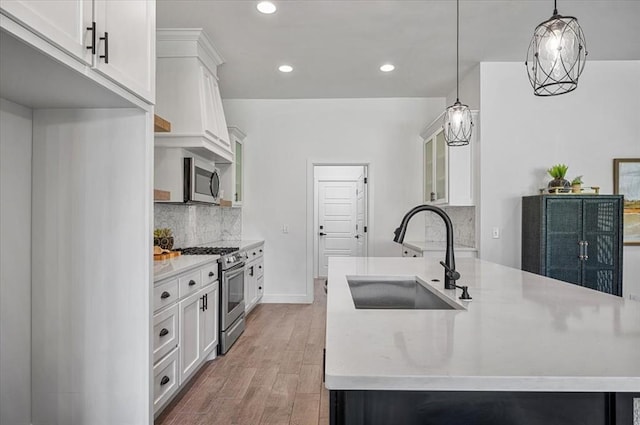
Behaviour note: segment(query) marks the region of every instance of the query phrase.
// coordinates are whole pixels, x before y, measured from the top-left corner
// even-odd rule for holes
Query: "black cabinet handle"
[[[319,236],[324,236],[327,234],[323,232],[321,232],[320,231]]]
[[[250,276],[254,276],[254,268],[252,265],[249,269],[249,274]]]
[[[208,308],[208,294],[204,294],[205,308],[206,311]]]
[[[161,386],[163,386],[170,382],[170,378],[169,377],[165,375],[161,380],[160,383]]]
[[[168,329],[164,328],[160,331],[159,335],[160,337],[164,337],[165,336],[170,333],[169,332]]]
[[[212,271],[211,270],[208,274],[209,277],[213,277],[214,276],[214,272]]]
[[[190,286],[192,286],[196,284],[197,283],[193,280],[190,280],[188,284]]]
[[[109,64],[109,57],[108,38],[108,32],[104,32],[104,37],[100,37],[100,40],[103,40],[105,48],[104,49],[105,54],[98,56],[103,59],[104,59],[105,64]]]
[[[169,298],[172,295],[169,292],[165,291],[161,294],[160,298],[163,299]]]
[[[89,50],[91,50],[91,54],[94,55],[96,54],[96,22],[92,22],[92,25],[89,27],[87,27],[87,30],[92,32],[91,41],[91,45],[86,47]]]
[[[262,269],[262,266],[260,264],[259,269]]]
[[[205,312],[205,297],[204,295],[201,297],[200,298],[202,301],[201,311]]]
[[[258,289],[261,290],[262,290],[262,286],[259,286]]]
[[[404,251],[404,254],[408,254],[408,251]]]
[[[256,256],[257,255],[255,251],[253,252],[253,256]]]
[[[261,249],[258,251],[261,253],[264,251]]]

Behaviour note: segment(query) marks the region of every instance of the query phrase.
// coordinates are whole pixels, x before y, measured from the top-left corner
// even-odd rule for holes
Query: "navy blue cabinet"
[[[623,197],[619,195],[540,195],[523,197],[522,202],[522,269],[528,271],[622,297],[622,227]]]

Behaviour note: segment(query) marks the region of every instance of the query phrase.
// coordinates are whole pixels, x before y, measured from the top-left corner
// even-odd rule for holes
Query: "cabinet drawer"
[[[158,411],[172,396],[178,388],[178,349],[176,348],[154,367],[154,397],[153,401],[154,409],[154,413]]]
[[[206,266],[201,269],[201,280],[204,284],[201,286],[206,286],[218,280],[218,263],[216,262]]]
[[[202,279],[201,275],[201,271],[199,268],[197,271],[191,272],[178,279],[179,293],[179,297],[182,298],[190,294],[198,291],[201,287]]]
[[[257,281],[257,299],[259,300],[261,299],[264,292],[264,280],[263,276],[260,276]]]
[[[179,338],[179,329],[178,316],[179,312],[178,303],[162,312],[155,315],[153,321],[153,361],[155,363],[165,355],[178,346]]]
[[[256,275],[258,279],[262,278],[264,274],[264,262],[261,260],[259,260],[255,265],[255,269]]]
[[[259,247],[253,248],[247,251],[248,258],[247,261],[251,261],[258,258],[263,256],[263,247],[261,246]]]
[[[178,294],[178,279],[174,279],[161,284],[154,287],[154,295],[153,300],[154,308],[154,312],[160,309],[177,301],[179,297]]]

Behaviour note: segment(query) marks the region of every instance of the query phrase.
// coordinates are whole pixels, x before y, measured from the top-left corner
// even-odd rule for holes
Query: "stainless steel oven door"
[[[245,312],[244,291],[244,262],[230,269],[222,272],[222,290],[221,319],[221,329],[226,330],[238,318]]]
[[[196,158],[184,158],[185,176],[184,193],[185,191],[185,201],[191,201],[211,203],[219,203],[219,190],[220,182],[218,172],[211,164]]]

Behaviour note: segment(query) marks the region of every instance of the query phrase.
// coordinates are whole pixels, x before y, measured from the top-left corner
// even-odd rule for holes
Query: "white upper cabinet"
[[[206,34],[200,29],[158,29],[157,34],[157,92],[156,113],[172,123],[172,131],[168,133],[156,133],[156,146],[167,147],[178,147],[188,149],[203,157],[222,164],[233,162],[233,156],[217,78],[217,67],[224,62]]]
[[[149,103],[154,103],[155,85],[155,0],[133,0],[123,1],[101,0],[12,0],[0,2],[0,10],[6,15],[40,37],[77,60],[82,64],[90,67],[128,91]],[[92,70],[85,73],[92,79]]]
[[[93,0],[85,0],[43,1],[25,0],[14,0],[10,1],[1,1],[0,6],[4,13],[21,22],[33,31],[84,63],[90,65],[92,64],[93,10]]]
[[[236,127],[229,127],[228,132],[234,160],[232,164],[218,165],[221,175],[221,186],[224,195],[223,199],[232,201],[233,206],[241,206],[244,198],[243,184],[244,140],[246,136],[241,130]]]
[[[425,128],[421,133],[423,140],[423,176],[424,202],[439,205],[462,206],[475,206],[476,176],[478,169],[478,162],[477,157],[479,150],[478,126],[479,120],[478,111],[472,111],[474,126],[470,143],[465,146],[447,147],[442,126],[443,114]]]
[[[134,93],[153,103],[155,87],[155,2],[143,0],[116,1],[110,0],[95,0],[95,17],[97,32],[97,52],[95,67],[99,72],[122,85]]]

